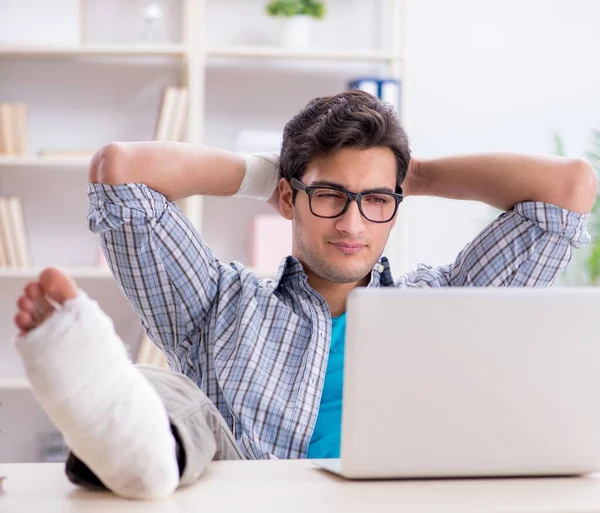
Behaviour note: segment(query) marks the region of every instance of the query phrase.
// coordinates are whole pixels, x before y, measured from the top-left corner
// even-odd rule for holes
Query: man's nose
[[[360,211],[359,206],[357,201],[351,201],[345,213],[339,217],[335,227],[339,230],[352,234],[361,233],[364,229],[364,225],[366,221],[363,217]]]

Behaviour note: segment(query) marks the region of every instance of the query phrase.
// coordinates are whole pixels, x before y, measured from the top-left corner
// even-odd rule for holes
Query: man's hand
[[[424,195],[466,200],[481,201],[503,210],[509,210],[517,203],[524,201],[536,201],[548,203],[570,210],[583,213],[589,213],[597,197],[597,178],[593,168],[586,160],[557,157],[510,154],[489,154],[460,156],[425,160],[411,160],[404,187],[406,195]]]
[[[416,179],[419,169],[419,163],[417,159],[413,157],[411,157],[406,175],[404,180],[401,186],[403,191],[403,195],[406,199],[407,196],[418,194],[415,191],[415,186]]]

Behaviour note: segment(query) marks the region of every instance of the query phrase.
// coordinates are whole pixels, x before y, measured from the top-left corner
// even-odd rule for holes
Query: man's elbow
[[[590,213],[598,194],[598,179],[594,168],[589,162],[581,158],[571,160],[570,184],[565,191],[568,197],[567,201],[572,206],[571,210],[583,213]]]
[[[112,142],[103,146],[95,152],[91,160],[89,170],[89,182],[116,185],[127,182],[125,171],[128,167],[126,163],[128,151],[125,144],[117,142]]]

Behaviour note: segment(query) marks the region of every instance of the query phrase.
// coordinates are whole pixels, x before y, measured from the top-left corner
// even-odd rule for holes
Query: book
[[[3,110],[2,103],[0,103],[0,156],[7,154],[7,151],[5,147],[6,143],[6,136],[4,133],[5,128],[5,124],[3,120]]]
[[[187,136],[188,91],[186,87],[169,86],[164,89],[155,133],[154,140],[159,141],[185,141]]]
[[[29,248],[22,204],[19,198],[15,196],[11,196],[7,198],[9,217],[12,228],[12,233],[15,249],[16,265],[20,267],[29,267],[31,263]]]
[[[16,155],[14,127],[12,118],[14,109],[12,107],[9,103],[4,102],[0,104],[0,146],[2,146],[2,154],[7,155]]]
[[[7,267],[8,265],[6,252],[4,248],[4,244],[2,236],[0,235],[0,264],[0,268]],[[2,228],[0,226],[0,234],[2,233],[1,232]]]
[[[186,140],[187,133],[186,126],[187,122],[188,100],[188,91],[186,87],[182,87],[177,89],[176,100],[176,112],[174,118],[173,127],[172,140],[181,142]]]
[[[398,80],[388,79],[383,81],[380,86],[380,97],[383,102],[392,105],[395,109],[397,113],[400,108],[400,84]]]
[[[169,86],[164,89],[160,111],[154,139],[157,141],[165,141],[172,140],[172,136],[174,132],[174,122],[177,99],[178,94],[177,87]]]
[[[6,258],[6,266],[11,267],[17,266],[17,260],[15,242],[12,233],[12,224],[9,217],[10,215],[8,202],[6,197],[0,195],[0,238],[2,242]]]
[[[27,105],[22,102],[17,102],[11,105],[12,109],[12,123],[14,136],[15,150],[15,154],[24,156],[29,154],[27,128]]]

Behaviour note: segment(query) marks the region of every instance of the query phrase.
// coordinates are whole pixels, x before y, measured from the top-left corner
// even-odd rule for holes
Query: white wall
[[[600,69],[595,62],[594,48],[600,48],[600,33],[595,26],[600,18],[600,0],[409,0],[407,75],[403,85],[406,97],[405,119],[415,156],[430,157],[455,153],[498,150],[548,153],[553,151],[552,130],[559,130],[565,137],[568,152],[581,155],[590,129],[600,118]],[[23,60],[0,60],[0,100],[26,100],[30,105],[31,146],[34,151],[42,147],[90,149],[113,139],[147,139],[153,135],[162,86],[178,81],[177,66],[156,67],[126,61],[80,64],[63,61],[39,61],[36,68]],[[239,128],[280,129],[286,120],[313,96],[335,92],[344,87],[347,80],[359,74],[378,72],[377,66],[305,63],[299,71],[277,63],[211,61],[207,71],[206,142],[230,148]],[[420,261],[437,264],[448,262],[491,216],[481,205],[419,198],[407,200],[409,261],[411,267]],[[377,25],[383,0],[329,0],[330,14],[315,33],[312,45],[330,48],[381,48],[388,34]],[[264,0],[209,0],[207,37],[209,45],[254,43],[275,44],[278,32],[278,23],[263,16]],[[101,22],[111,20],[109,39],[118,41],[135,39],[125,28],[134,22],[143,0],[87,0],[92,14],[88,19],[90,39],[102,41]],[[205,235],[221,257],[244,259],[247,253],[247,237],[241,233],[226,247],[218,244],[227,205],[219,200],[207,201],[210,224]],[[169,17],[167,36],[177,40],[173,16]],[[56,6],[66,10],[74,0],[61,0]],[[12,4],[19,0],[1,0],[0,12]],[[59,16],[67,25],[73,16]],[[181,4],[173,1],[176,13]],[[65,25],[63,32],[73,32]]]
[[[463,152],[508,151],[539,153],[553,153],[552,130],[563,133],[568,154],[582,155],[592,127],[600,125],[600,69],[598,65],[600,4],[597,0],[412,0],[409,4],[409,57],[405,87],[407,96],[406,121],[415,156],[430,157]],[[420,261],[436,264],[447,263],[477,231],[490,213],[476,204],[419,198],[407,201],[409,220],[409,261],[413,266]]]

